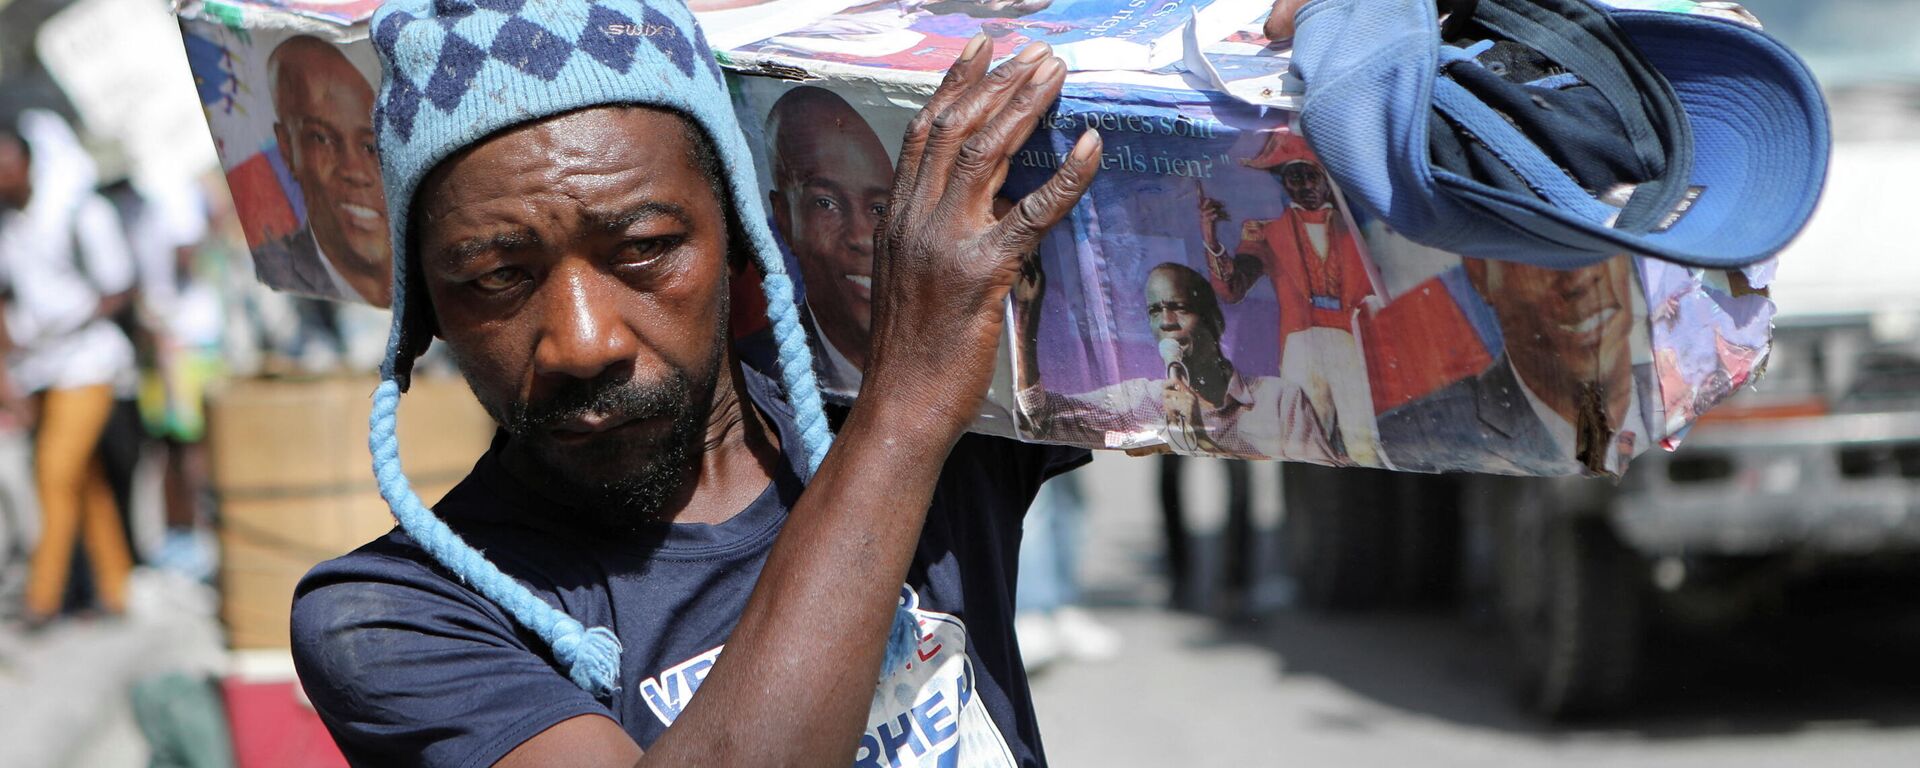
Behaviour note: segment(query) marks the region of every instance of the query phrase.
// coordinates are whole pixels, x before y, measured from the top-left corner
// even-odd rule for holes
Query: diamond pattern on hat
[[[417,18],[403,11],[396,11],[384,18],[375,30],[372,37],[375,44],[379,49],[390,53],[395,52],[401,32]]]
[[[623,35],[609,31],[617,26],[622,29],[634,27],[633,19],[607,6],[595,4],[589,12],[586,27],[578,42],[578,48],[605,66],[623,74],[629,70],[635,58],[634,43]]]
[[[647,6],[641,21],[646,31],[650,32],[641,36],[661,51],[679,68],[683,75],[691,77],[693,73],[694,58],[695,54],[691,42],[684,37],[679,26],[652,6]]]
[[[425,90],[425,97],[443,111],[451,112],[457,107],[468,91],[473,78],[479,73],[484,60],[484,51],[458,34],[447,34],[443,42],[437,64]]]
[[[695,52],[699,58],[707,63],[710,72],[716,82],[724,82],[724,76],[719,61],[713,53],[704,35],[703,28],[697,24],[694,26],[695,42]]]
[[[516,16],[509,19],[496,35],[489,53],[492,57],[531,75],[550,82],[565,65],[576,49],[573,43],[522,17]]]
[[[517,13],[526,4],[526,0],[475,0],[474,5],[479,8],[497,11],[507,14]]]
[[[457,34],[481,49],[488,49],[493,46],[497,34],[504,23],[512,17],[496,11],[485,9],[478,9],[470,13],[457,17],[441,17],[437,19],[448,28],[448,34]]]
[[[389,79],[386,97],[375,111],[376,133],[383,130],[382,125],[390,125],[403,141],[411,141],[414,119],[422,102],[421,94],[405,76],[395,75]]]

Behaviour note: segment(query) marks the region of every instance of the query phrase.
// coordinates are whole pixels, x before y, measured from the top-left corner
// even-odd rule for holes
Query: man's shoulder
[[[372,592],[390,595],[406,594],[410,598],[454,602],[481,610],[493,611],[491,604],[482,599],[443,566],[402,529],[397,527],[345,554],[315,565],[296,585],[294,597],[296,609],[304,602],[333,603],[366,599]],[[503,568],[519,564],[519,558],[498,559],[512,539],[519,538],[493,524],[498,521],[497,499],[471,475],[431,507],[435,516],[454,527],[455,531],[472,546],[493,552],[492,559]]]
[[[324,602],[353,598],[369,591],[406,590],[438,593],[451,579],[403,532],[397,528],[348,553],[320,563],[308,571],[296,585],[294,597],[296,607],[308,600]]]
[[[369,631],[414,627],[486,627],[501,636],[513,634],[515,625],[507,615],[437,563],[401,531],[395,530],[349,553],[318,564],[299,581],[295,589],[290,624],[291,642],[296,658],[311,660],[336,656],[344,643],[362,651]]]

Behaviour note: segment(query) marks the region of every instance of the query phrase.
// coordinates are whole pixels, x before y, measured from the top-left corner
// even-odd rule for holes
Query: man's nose
[[[558,266],[541,287],[537,300],[541,331],[535,352],[535,373],[591,380],[616,367],[633,363],[639,349],[639,340],[617,310],[621,302],[606,283],[617,281],[581,260],[568,259]]]
[[[366,149],[359,146],[353,146],[345,153],[345,159],[335,171],[342,181],[359,186],[371,185],[379,179],[378,158],[371,149]]]
[[[881,216],[869,208],[861,207],[854,210],[846,236],[846,247],[863,256],[872,254],[874,235]]]

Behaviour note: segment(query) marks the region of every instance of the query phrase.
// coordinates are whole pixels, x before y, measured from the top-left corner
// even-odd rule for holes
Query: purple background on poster
[[[1146,274],[1160,262],[1179,262],[1205,275],[1207,270],[1199,219],[1200,191],[1224,203],[1231,217],[1216,230],[1229,253],[1237,246],[1242,220],[1276,218],[1286,210],[1286,196],[1276,177],[1266,171],[1244,168],[1240,162],[1261,148],[1262,132],[1285,123],[1285,115],[1230,102],[1206,100],[1193,93],[1133,91],[1125,95],[1079,88],[1062,100],[1050,122],[1017,157],[1007,185],[1009,194],[1025,193],[1052,172],[1022,161],[1065,152],[1090,122],[1103,131],[1105,165],[1074,218],[1053,232],[1042,252],[1048,282],[1039,338],[1042,380],[1048,389],[1063,392],[1087,391],[1131,378],[1159,379],[1166,375],[1145,310],[1144,285]],[[1278,307],[1271,287],[1264,278],[1239,303],[1222,305],[1227,327],[1223,341],[1229,359],[1248,376],[1278,373]],[[1106,100],[1097,107],[1088,97]]]

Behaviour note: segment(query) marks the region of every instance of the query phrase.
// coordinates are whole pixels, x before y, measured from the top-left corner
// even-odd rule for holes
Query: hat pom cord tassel
[[[386,380],[375,391],[369,425],[369,446],[379,490],[402,530],[437,562],[500,607],[547,643],[574,683],[597,697],[606,697],[618,690],[621,645],[613,632],[604,627],[589,628],[544,601],[502,571],[466,542],[421,502],[404,473],[399,459],[396,426],[400,387],[396,381]]]

